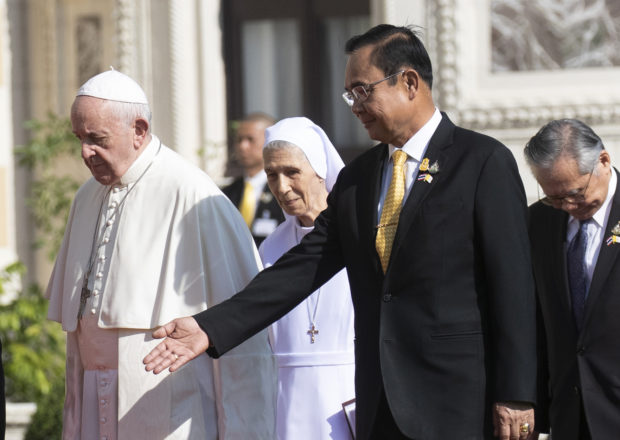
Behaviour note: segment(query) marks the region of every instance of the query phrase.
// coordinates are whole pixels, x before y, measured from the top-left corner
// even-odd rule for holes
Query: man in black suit
[[[267,182],[267,178],[263,168],[262,150],[265,139],[265,129],[275,123],[274,119],[263,113],[252,113],[245,117],[239,124],[236,134],[234,148],[234,157],[243,169],[243,174],[222,190],[225,194],[241,212],[251,232],[257,246],[284,220],[282,210],[270,191]]]
[[[553,437],[561,440],[616,439],[620,436],[620,279],[620,193],[617,189],[617,171],[612,168],[610,157],[601,140],[590,127],[577,120],[568,119],[553,121],[544,126],[525,146],[525,157],[546,197],[530,207],[530,234],[533,264],[539,304],[544,326],[541,336],[543,372],[548,375],[548,380],[541,374],[541,402],[536,414],[541,429],[549,419]]]
[[[345,266],[348,272],[355,311],[356,405],[356,439],[480,440],[493,437],[493,425],[501,439],[526,439],[533,426],[533,403],[535,399],[535,300],[528,241],[525,195],[513,156],[499,141],[458,127],[436,109],[431,96],[432,74],[430,59],[420,40],[409,28],[380,25],[348,41],[344,98],[373,139],[383,142],[344,167],[328,199],[328,208],[316,219],[314,231],[273,266],[258,275],[242,293],[204,313],[171,322],[154,333],[155,337],[169,336],[145,359],[147,370],[161,371],[170,366],[171,372],[204,350],[217,357],[271,322],[279,318]]]

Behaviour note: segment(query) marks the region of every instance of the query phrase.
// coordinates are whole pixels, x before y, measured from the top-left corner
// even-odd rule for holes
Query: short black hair
[[[263,112],[252,112],[243,117],[240,122],[262,122],[266,124],[266,126],[272,126],[277,122],[275,118],[268,114]]]
[[[381,24],[372,28],[363,34],[354,36],[348,40],[345,46],[345,52],[349,55],[360,48],[370,45],[376,45],[371,55],[371,62],[384,72],[386,76],[396,73],[401,68],[405,66],[410,67],[417,71],[424,82],[431,88],[433,79],[431,62],[428,54],[416,31],[410,26],[395,26],[387,24]]]

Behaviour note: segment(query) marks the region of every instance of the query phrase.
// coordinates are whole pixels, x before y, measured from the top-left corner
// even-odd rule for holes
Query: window
[[[259,2],[252,0],[223,0],[225,54],[227,74],[228,120],[236,120],[253,111],[264,111],[278,119],[294,116],[307,116],[324,129],[346,162],[373,144],[363,127],[343,102],[340,96],[343,90],[345,63],[344,44],[349,37],[366,31],[370,25],[368,0],[266,0]]]

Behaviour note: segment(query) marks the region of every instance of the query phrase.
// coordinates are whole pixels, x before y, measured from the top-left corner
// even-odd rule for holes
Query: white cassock
[[[270,341],[278,362],[277,439],[284,440],[351,439],[351,437],[341,404],[355,397],[354,380],[354,346],[353,309],[346,270],[342,270],[318,290],[270,327]],[[305,234],[309,233],[314,227],[302,227],[296,218],[286,215],[287,219],[261,244],[259,250],[264,266],[269,267],[288,250],[299,243]],[[313,320],[316,328],[315,342],[311,343],[310,329]]]
[[[142,360],[160,341],[151,338],[153,329],[175,318],[195,314],[226,299],[245,286],[260,268],[257,252],[245,223],[235,208],[205,173],[187,162],[154,137],[116,186],[103,186],[92,178],[79,189],[72,206],[64,238],[46,293],[50,301],[48,317],[61,323],[67,334],[67,368],[63,439],[74,439],[274,439],[276,367],[265,330],[218,360],[213,360],[203,354],[173,374],[167,371],[156,375],[145,371]],[[86,303],[82,319],[77,321],[82,285],[88,266],[92,266],[88,287],[92,293]]]

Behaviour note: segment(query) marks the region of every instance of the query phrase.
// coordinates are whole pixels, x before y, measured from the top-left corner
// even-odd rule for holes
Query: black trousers
[[[580,423],[579,434],[580,432],[579,439],[582,440],[592,440],[592,439],[589,428],[584,409],[583,403],[583,399],[581,399]]]

